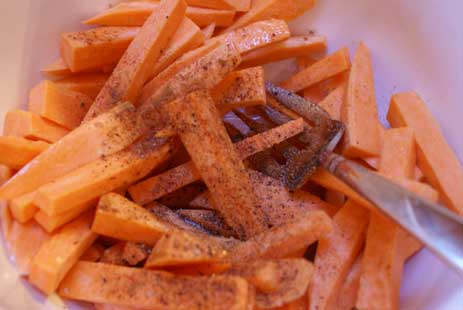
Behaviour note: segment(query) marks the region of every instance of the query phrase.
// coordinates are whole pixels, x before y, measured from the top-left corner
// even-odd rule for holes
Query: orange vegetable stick
[[[33,202],[36,192],[33,192],[22,195],[10,200],[9,205],[10,210],[13,217],[20,223],[24,223],[28,221],[33,218],[38,209]]]
[[[331,118],[337,120],[341,120],[341,113],[344,102],[346,91],[346,85],[344,84],[339,86],[334,90],[326,97],[318,103],[323,109],[328,112]]]
[[[319,103],[327,97],[331,93],[337,88],[343,85],[346,87],[349,75],[349,69],[332,77],[323,81],[319,82],[308,88],[304,89],[303,93],[303,97],[307,100],[317,103]]]
[[[189,154],[207,186],[211,189],[211,194],[216,206],[226,222],[237,234],[241,238],[248,238],[263,231],[267,224],[263,215],[257,207],[258,203],[256,197],[251,189],[251,183],[243,163],[236,152],[216,109],[213,100],[207,91],[197,91],[188,95],[184,98],[168,104],[165,109],[169,121],[173,124]]]
[[[361,270],[361,260],[362,256],[360,255],[356,260],[347,275],[339,291],[337,302],[337,309],[339,310],[350,309],[354,309],[359,287],[360,282]]]
[[[235,71],[231,73],[218,85],[211,91],[211,95],[214,100],[217,107],[223,114],[235,108],[247,106],[262,105],[266,103],[266,96],[264,75],[264,71],[262,67],[256,67],[239,71]]]
[[[130,187],[128,191],[135,202],[142,205],[150,202],[200,179],[201,177],[194,164],[190,161],[167,171],[163,173],[147,179]],[[265,132],[251,137],[239,142],[235,146],[240,157],[242,159],[272,146],[285,140],[290,137],[300,133],[303,129],[303,123],[302,119],[298,119]]]
[[[44,80],[33,88],[30,94],[29,101],[29,111],[58,124],[68,129],[73,129],[78,126],[79,126],[84,116],[92,104],[92,100],[84,94],[72,91],[50,81]]]
[[[216,29],[216,24],[214,23],[212,23],[202,29],[203,35],[204,35],[204,39],[207,40],[213,37],[215,29]]]
[[[149,98],[154,93],[159,90],[163,86],[171,79],[180,72],[184,70],[191,65],[193,66],[194,63],[219,47],[220,43],[219,41],[213,41],[187,53],[182,56],[152,79],[152,80],[145,84],[141,94],[140,99],[141,104],[145,103]]]
[[[227,28],[225,31],[229,31],[240,28],[254,22],[271,18],[279,18],[289,21],[303,14],[313,6],[314,2],[313,0],[297,0],[293,1],[281,0],[261,0],[259,1],[253,1],[251,9],[242,16],[237,19],[234,24]]]
[[[319,240],[315,260],[315,271],[309,289],[308,297],[311,310],[330,309],[334,309],[336,302],[338,292],[349,270],[362,247],[369,218],[369,211],[349,200],[336,214],[333,219],[333,229],[331,233]]]
[[[187,16],[196,24],[201,27],[206,26],[214,22],[217,26],[224,27],[229,26],[233,23],[235,15],[235,11],[231,10],[220,10],[212,9],[197,7],[188,7],[187,12]]]
[[[186,0],[186,2],[190,5],[201,7],[217,9],[233,9],[235,5],[231,4],[235,1],[232,0]]]
[[[35,221],[41,225],[47,232],[52,233],[57,229],[78,217],[81,214],[90,208],[96,205],[96,201],[90,201],[74,207],[69,211],[52,216],[48,216],[45,212],[41,211],[36,212],[34,216]]]
[[[98,95],[86,116],[84,120],[88,120],[112,108],[114,104],[120,101],[130,101],[135,103],[140,94],[144,84],[148,79],[152,69],[158,60],[161,54],[161,50],[165,49],[170,39],[183,19],[186,8],[186,3],[182,0],[162,0],[156,11],[153,12],[144,24],[121,58],[118,64]]]
[[[92,214],[88,213],[63,227],[60,231],[55,234],[41,246],[38,252],[31,262],[29,281],[35,286],[43,292],[48,295],[52,293],[57,289],[59,284],[66,274],[78,260],[83,253],[92,245],[97,236],[90,229],[92,218]]]
[[[153,249],[150,256],[145,264],[145,268],[160,268],[180,266],[187,266],[219,263],[228,254],[226,250],[218,244],[207,239],[205,240],[198,236],[182,231],[176,231],[165,235],[159,239]]]
[[[170,229],[165,223],[161,222],[148,210],[143,208],[121,196],[113,193],[103,195],[100,199],[92,228],[93,231],[99,234],[123,240],[137,242],[141,242],[149,244],[154,244],[163,234],[167,233]]]
[[[35,157],[44,151],[49,147],[49,144],[41,141],[33,141],[18,137],[8,137],[2,136],[0,139],[0,163],[12,169],[19,169],[21,168]]]
[[[124,185],[129,184],[143,177],[147,174],[154,168],[166,160],[172,150],[173,144],[163,139],[143,139],[125,150],[107,157],[103,157],[77,169],[72,172],[57,179],[53,182],[42,186],[37,190],[37,194],[34,199],[34,203],[44,212],[48,215],[52,216],[72,210],[74,207],[97,198],[106,193],[114,190]]]
[[[234,43],[241,54],[245,54],[254,50],[289,38],[290,36],[290,32],[287,24],[285,21],[278,19],[270,19],[268,20],[258,21],[247,26],[213,38],[212,40],[223,39],[228,40]]]
[[[105,249],[104,248],[102,245],[95,243],[85,251],[80,258],[80,260],[86,261],[95,262],[99,261],[102,256]]]
[[[61,51],[61,55],[71,72],[80,72],[97,69],[117,63],[129,45],[138,33],[140,29],[137,27],[103,27],[83,31],[62,33],[60,45]]]
[[[227,257],[227,261],[234,263],[240,263],[254,260],[258,258],[283,258],[297,250],[304,248],[328,234],[332,229],[331,219],[322,211],[307,212],[295,220],[280,226],[276,226],[244,242],[240,243],[234,247]]]
[[[350,65],[349,53],[348,49],[345,47],[326,57],[303,70],[297,73],[281,84],[282,87],[292,91],[297,92],[309,87],[317,83],[349,69]]]
[[[56,81],[55,83],[60,86],[75,92],[78,92],[83,94],[94,100],[107,80],[109,75],[102,73],[83,73],[76,75],[72,76]]]
[[[44,67],[41,71],[45,76],[54,77],[61,77],[71,75],[72,73],[71,71],[65,62],[62,58],[58,59],[52,63]]]
[[[417,152],[417,163],[426,178],[426,180],[438,190],[444,202],[449,209],[460,215],[463,214],[463,175],[463,169],[457,158],[446,141],[438,124],[420,97],[413,92],[396,94],[392,97],[390,106],[387,117],[393,127],[409,126],[414,131],[416,140]]]
[[[319,36],[295,36],[279,42],[273,43],[264,47],[257,49],[243,55],[241,67],[249,67],[262,65],[271,62],[279,61],[285,59],[301,56],[312,53],[320,52],[326,49],[326,38]]]
[[[43,230],[36,222],[32,221],[23,224],[13,221],[7,242],[8,241],[13,259],[18,269],[20,275],[24,276],[29,274],[31,262],[44,243],[48,241],[50,235]]]
[[[37,115],[27,111],[17,110],[11,110],[6,113],[4,124],[4,136],[11,136],[22,137],[33,140],[42,140],[46,142],[56,142],[67,134],[70,131],[60,126]]]
[[[9,251],[9,247],[8,243],[10,239],[10,234],[11,228],[13,224],[13,220],[7,203],[5,200],[0,200],[0,221],[1,231],[4,239],[6,243],[5,245],[5,249]]]
[[[381,148],[381,144],[378,121],[373,75],[370,52],[362,42],[355,52],[347,88],[346,99],[342,113],[342,119],[346,126],[345,140],[343,154],[347,156],[354,157],[376,156],[380,154]]]
[[[149,256],[152,247],[142,243],[128,242],[126,242],[122,255],[122,260],[126,262],[129,266],[134,266],[145,260]]]
[[[150,270],[83,261],[77,263],[60,285],[59,294],[63,297],[91,302],[104,303],[147,308],[166,308],[182,310],[203,309],[230,310],[238,310],[245,309],[248,302],[248,283],[243,279],[231,276],[194,277],[175,276],[167,272]]]
[[[106,156],[119,151],[129,145],[141,135],[141,130],[138,126],[136,121],[137,117],[135,109],[130,103],[121,103],[113,109],[90,122],[80,126],[67,135],[38,156],[25,166],[6,183],[0,189],[0,198],[11,199],[15,197],[35,190],[40,186],[68,173],[81,166],[93,161],[102,156]]]
[[[205,39],[199,27],[188,18],[184,18],[173,35],[164,51],[152,69],[148,79],[150,80],[161,72],[181,56],[187,52],[203,44]]]

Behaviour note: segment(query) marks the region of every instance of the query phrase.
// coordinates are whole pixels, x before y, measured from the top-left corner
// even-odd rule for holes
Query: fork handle
[[[440,205],[423,199],[375,173],[372,172],[360,165],[334,153],[330,153],[323,162],[323,166],[350,186],[398,224],[418,239],[446,263],[463,275],[463,219],[452,213]]]

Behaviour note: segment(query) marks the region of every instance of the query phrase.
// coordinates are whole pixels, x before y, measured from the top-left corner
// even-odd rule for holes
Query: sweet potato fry
[[[34,199],[34,203],[44,212],[50,216],[66,212],[73,209],[74,207],[97,198],[122,186],[130,184],[138,180],[146,175],[154,168],[165,161],[171,153],[174,146],[174,142],[163,139],[144,138],[125,150],[107,157],[103,157],[77,169],[72,172],[57,179],[53,182],[42,186],[37,190],[37,194]]]
[[[152,248],[152,247],[145,244],[144,243],[126,242],[123,251],[122,256],[122,260],[126,262],[128,266],[134,266],[145,260],[150,255]]]
[[[97,243],[95,243],[85,251],[80,258],[80,260],[92,262],[96,262],[99,261],[103,254],[104,250],[105,250],[103,246]]]
[[[190,5],[201,7],[217,9],[233,9],[234,7],[233,2],[236,2],[233,0],[186,0],[186,2]]]
[[[65,62],[62,58],[58,59],[52,63],[46,66],[41,70],[42,74],[48,77],[56,78],[57,77],[62,77],[67,76],[72,74],[71,70],[69,68]]]
[[[361,270],[361,254],[356,260],[347,275],[339,291],[337,301],[337,309],[341,310],[346,309],[351,309],[355,308],[355,304],[358,292],[360,282]]]
[[[47,142],[56,142],[67,134],[69,130],[41,117],[40,116],[30,112],[21,110],[11,110],[6,113],[4,124],[4,135],[9,136],[22,137],[33,140],[41,140]]]
[[[457,158],[451,148],[446,141],[439,125],[420,97],[414,92],[396,94],[392,98],[387,118],[393,127],[407,126],[413,129],[417,144],[417,163],[429,183],[435,187],[441,195],[443,200],[448,208],[461,216],[463,212],[463,169]]]
[[[230,73],[221,83],[211,90],[211,94],[219,111],[223,114],[238,107],[261,105],[265,104],[266,100],[265,82],[264,77],[264,72],[262,67],[256,67]]]
[[[23,225],[13,220],[7,241],[10,247],[11,255],[18,269],[19,275],[25,276],[29,274],[32,260],[38,252],[43,244],[49,240],[50,235],[43,230],[35,221],[29,221]]]
[[[61,33],[61,55],[66,64],[69,68],[71,72],[82,72],[82,71],[99,69],[105,66],[116,64],[119,60],[129,45],[141,29],[137,27],[105,27],[103,28],[96,28],[84,31]]]
[[[92,99],[85,95],[62,87],[48,80],[44,80],[33,88],[30,94],[29,101],[29,111],[71,130],[79,126],[83,118],[92,104]]]
[[[84,73],[76,75],[74,75],[54,82],[61,87],[68,89],[75,92],[81,93],[85,95],[94,100],[107,80],[110,75],[103,73]]]
[[[159,221],[150,211],[143,208],[121,196],[113,193],[101,196],[92,227],[92,231],[96,233],[121,240],[153,244],[164,234],[171,229],[164,223]]]
[[[53,293],[57,288],[62,279],[77,261],[82,254],[88,249],[97,237],[90,229],[93,213],[88,213],[63,227],[59,232],[54,235],[40,247],[40,249],[31,262],[29,281],[44,293],[49,294]]]
[[[216,28],[216,24],[214,23],[212,23],[210,24],[202,29],[202,30],[204,37],[205,40],[208,40],[213,37]]]
[[[282,87],[292,91],[297,92],[309,87],[317,83],[349,69],[350,65],[349,52],[346,46],[336,52],[326,57],[303,70],[297,73],[281,84]]]
[[[214,22],[218,26],[223,27],[230,26],[233,22],[235,15],[235,10],[222,10],[212,9],[197,7],[188,7],[186,15],[197,25],[201,27],[206,26]]]
[[[0,165],[0,186],[6,182],[14,173],[14,171],[9,167],[5,165],[1,164]]]
[[[40,224],[47,232],[51,233],[53,232],[62,226],[78,217],[81,214],[87,210],[95,206],[98,203],[94,200],[91,201],[75,206],[71,209],[69,211],[51,216],[48,215],[44,212],[40,210],[34,214],[34,218],[36,222]]]
[[[332,228],[331,220],[323,211],[313,211],[305,214],[296,220],[280,226],[277,226],[244,242],[239,244],[231,251],[227,257],[228,262],[237,263],[254,260],[258,258],[282,258],[295,251],[304,248],[328,234],[329,234]]]
[[[349,200],[333,218],[333,228],[332,232],[319,240],[315,260],[315,271],[309,289],[309,302],[311,310],[322,309],[334,309],[336,302],[338,292],[349,270],[362,247],[369,219],[369,211]]]
[[[5,242],[9,241],[10,237],[11,228],[13,224],[13,219],[9,210],[7,202],[4,200],[0,200],[0,223],[1,231],[3,238]],[[7,243],[4,249],[9,250],[9,246]]]
[[[219,117],[212,98],[207,91],[198,91],[188,95],[184,98],[167,105],[165,111],[169,120],[173,124],[190,155],[195,165],[209,189],[216,206],[226,222],[236,233],[241,238],[246,239],[263,231],[267,225],[266,220],[258,207],[257,199],[251,189],[251,182],[243,164],[238,155]]]
[[[295,36],[279,42],[273,43],[264,47],[251,51],[243,55],[241,67],[250,67],[263,65],[268,63],[305,55],[312,53],[320,52],[326,49],[326,38],[319,36]]]
[[[157,175],[130,187],[129,192],[134,201],[140,204],[145,204],[150,202],[189,184],[199,180],[201,176],[192,162],[178,166],[161,174]],[[298,119],[265,132],[246,139],[236,144],[237,151],[241,159],[243,159],[283,141],[290,137],[300,133],[303,129],[303,123],[302,119]]]
[[[9,207],[12,215],[19,223],[24,223],[28,221],[33,218],[38,209],[33,202],[36,192],[28,193],[17,197],[9,201]]]
[[[345,141],[344,145],[343,154],[352,157],[379,156],[381,149],[381,144],[378,121],[371,57],[369,49],[361,42],[355,53],[350,72],[346,95],[346,100],[342,112],[342,120],[346,125]]]
[[[85,117],[86,122],[87,121],[112,108],[114,104],[120,101],[127,101],[136,102],[142,90],[144,84],[149,78],[152,69],[160,57],[162,50],[166,48],[170,39],[183,19],[186,8],[186,3],[182,0],[162,0],[156,10],[151,14],[125,52],[122,56],[116,67],[98,95],[90,109]]]
[[[346,84],[342,84],[332,91],[329,95],[319,102],[320,106],[327,111],[331,118],[337,120],[341,120],[342,107],[344,103],[346,91]]]
[[[225,273],[228,274],[243,277],[256,288],[255,307],[259,309],[266,309],[278,307],[293,301],[303,296],[306,291],[313,272],[313,265],[305,259],[301,258],[297,259],[259,260],[235,265]]]
[[[79,262],[69,273],[60,285],[59,294],[64,297],[91,302],[141,307],[166,308],[174,308],[180,310],[196,310],[203,309],[232,310],[245,309],[248,302],[248,286],[245,280],[237,277],[229,276],[201,277],[191,277],[175,276],[166,272],[88,262]],[[121,292],[116,294],[113,292]]]
[[[155,245],[145,265],[145,268],[159,268],[185,266],[220,263],[228,253],[225,249],[211,239],[210,238],[205,240],[198,236],[183,231],[176,231],[165,235],[164,235]]]
[[[271,18],[280,18],[289,21],[303,14],[313,6],[314,2],[313,0],[298,0],[294,1],[278,0],[263,0],[261,1],[254,1],[250,10],[242,16],[238,18],[232,26],[228,27],[225,31],[229,31],[240,28],[254,22]]]
[[[113,109],[90,122],[80,126],[35,158],[6,183],[0,189],[0,197],[6,199],[11,199],[15,197],[35,190],[40,186],[68,173],[75,169],[95,160],[101,156],[107,156],[123,149],[129,145],[141,135],[142,129],[135,120],[137,118],[135,109],[130,103],[121,103]]]
[[[117,243],[104,250],[101,258],[99,262],[109,264],[115,265],[119,265],[123,266],[127,264],[126,263],[122,258],[125,246],[126,243],[121,241],[122,242],[117,242]]]
[[[19,169],[21,168],[35,157],[44,151],[49,147],[48,143],[40,141],[33,141],[18,137],[8,137],[2,136],[0,139],[0,163],[12,169]]]
[[[213,210],[189,209],[181,209],[176,212],[182,217],[199,225],[203,227],[207,230],[213,233],[221,236],[228,237],[235,235],[232,230],[224,221],[220,216],[217,211]]]

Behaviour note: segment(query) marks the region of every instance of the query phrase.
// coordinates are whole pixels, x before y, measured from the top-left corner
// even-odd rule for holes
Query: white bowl
[[[376,1],[372,0],[345,1],[341,0],[320,0],[314,9],[291,24],[295,34],[302,34],[311,30],[327,36],[330,52],[346,44],[352,50],[360,40],[365,42],[372,51],[379,109],[382,121],[392,93],[408,90],[415,90],[424,98],[441,125],[445,135],[462,162],[463,156],[462,120],[463,114],[463,0],[436,1],[432,0],[411,1],[403,0]],[[39,0],[17,0],[13,1],[0,1],[0,31],[2,35],[0,42],[0,126],[6,110],[13,107],[26,107],[29,89],[41,79],[40,68],[57,58],[59,49],[58,40],[60,32],[81,29],[80,21],[107,7],[110,0]],[[458,277],[430,253],[424,249],[407,263],[403,277],[401,297],[401,309],[412,310],[454,310],[463,305],[463,279]],[[63,305],[56,296],[47,299],[18,277],[13,265],[8,261],[2,246],[0,252],[0,309],[63,309]],[[288,62],[272,66],[269,76],[288,74]]]

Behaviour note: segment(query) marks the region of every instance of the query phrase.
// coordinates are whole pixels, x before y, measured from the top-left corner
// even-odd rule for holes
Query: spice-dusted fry
[[[183,231],[176,231],[164,235],[155,245],[145,265],[145,268],[160,268],[180,266],[188,266],[195,265],[221,263],[223,259],[228,253],[221,245],[216,243],[211,238],[205,239],[201,238],[201,236],[196,236],[190,233]]]
[[[49,147],[48,143],[40,141],[34,141],[28,140],[24,138],[18,137],[10,137],[0,136],[0,163],[12,169],[19,169],[21,168],[35,157],[44,151]]]
[[[50,235],[43,230],[35,221],[29,221],[23,224],[13,221],[7,239],[11,253],[11,257],[14,258],[14,261],[18,269],[19,275],[25,276],[29,274],[31,262],[43,244],[49,240]]]
[[[379,128],[372,67],[370,51],[362,42],[355,52],[349,76],[347,88],[346,99],[342,112],[342,119],[346,126],[346,132],[344,136],[345,142],[343,154],[347,156],[354,157],[376,156],[380,154],[381,148],[381,144]]]
[[[29,280],[36,287],[46,294],[50,294],[54,292],[63,278],[76,262],[79,258],[91,245],[97,237],[90,229],[91,222],[93,217],[93,213],[87,213],[78,219],[64,226],[59,232],[54,235],[40,247],[40,249],[31,262]]]
[[[279,42],[273,43],[264,47],[251,51],[243,55],[241,67],[246,67],[259,66],[271,62],[279,61],[285,59],[306,55],[312,53],[320,52],[326,49],[326,38],[319,36],[295,36]]]
[[[11,110],[6,113],[4,124],[4,135],[9,136],[22,137],[33,140],[40,140],[53,143],[57,141],[67,134],[69,130],[35,114],[27,111],[19,110]]]
[[[109,193],[101,197],[97,208],[94,221],[92,227],[92,232],[122,240],[137,242],[141,242],[149,244],[154,244],[161,236],[169,231],[170,227],[163,222],[159,221],[149,210],[143,208],[121,196],[113,193]]]
[[[174,308],[180,310],[214,309],[221,310],[240,310],[245,309],[248,302],[248,285],[246,281],[238,277],[228,276],[200,277],[193,277],[175,276],[166,272],[88,262],[79,262],[69,273],[60,285],[59,294],[63,297],[92,302],[141,307],[166,308]]]
[[[201,176],[192,162],[188,162],[130,187],[129,192],[134,201],[140,204],[145,204],[159,198],[180,188],[199,180]],[[237,151],[241,159],[245,158],[261,151],[285,140],[290,137],[300,133],[303,129],[303,123],[302,119],[297,119],[257,135],[255,135],[236,144]]]
[[[134,266],[145,260],[150,254],[152,249],[152,247],[144,243],[126,242],[123,251],[122,256],[122,260],[123,260],[130,266]]]
[[[315,271],[309,289],[309,301],[311,310],[324,309],[334,309],[336,302],[338,292],[348,272],[359,252],[363,243],[369,219],[369,211],[349,200],[333,218],[333,229],[331,233],[321,238],[319,241],[315,258]]]
[[[179,209],[176,213],[188,220],[198,224],[203,227],[207,230],[213,233],[221,236],[228,237],[235,235],[232,230],[224,221],[220,216],[217,211],[213,210],[191,209]]]
[[[235,11],[231,10],[220,10],[204,8],[196,7],[188,7],[186,15],[197,25],[201,27],[206,26],[214,22],[217,26],[224,27],[228,26],[232,24],[235,16]]]
[[[85,95],[94,100],[107,80],[109,76],[108,74],[100,73],[84,73],[64,78],[54,82],[59,86],[70,90],[76,92],[81,93]]]
[[[233,263],[238,263],[246,261],[250,261],[259,258],[282,258],[295,251],[304,248],[328,234],[332,228],[331,220],[323,211],[313,211],[300,216],[297,220],[289,222],[283,225],[275,227],[242,243],[238,244],[228,255],[227,260]]]
[[[221,83],[211,90],[211,95],[221,113],[224,114],[229,111],[238,107],[261,105],[265,104],[266,100],[265,82],[264,77],[264,72],[262,67],[256,67],[230,73]]]
[[[100,158],[57,179],[52,183],[41,186],[37,191],[34,202],[42,211],[51,216],[71,210],[74,207],[97,198],[122,186],[130,184],[138,180],[146,175],[154,168],[161,164],[168,158],[174,147],[175,142],[164,139],[148,138],[144,138],[125,150],[107,157]]]
[[[328,112],[328,113],[332,119],[340,121],[342,113],[342,107],[344,102],[346,91],[346,84],[341,84],[322,100],[318,103],[324,110]]]
[[[80,126],[67,135],[38,156],[22,169],[5,184],[0,189],[0,198],[9,199],[36,190],[39,186],[50,182],[59,177],[68,173],[77,168],[95,160],[101,156],[106,156],[121,150],[130,144],[141,135],[141,129],[136,122],[136,114],[135,109],[130,103],[121,103],[111,110],[90,122]]]
[[[216,206],[228,225],[233,229],[240,238],[246,239],[263,231],[267,226],[266,220],[258,206],[258,202],[251,188],[251,183],[244,166],[232,144],[223,124],[219,118],[213,100],[207,91],[198,91],[167,105],[165,111],[168,119],[174,126],[204,181],[210,190]]]
[[[228,27],[225,31],[229,31],[240,28],[254,22],[271,18],[280,18],[286,20],[291,20],[301,15],[312,7],[315,1],[313,0],[298,0],[294,1],[280,0],[264,0],[260,1],[254,1],[250,10],[242,16],[238,18],[232,26]]]
[[[215,23],[211,23],[211,24],[203,28],[202,30],[204,37],[205,40],[209,40],[214,34],[216,28],[216,24]]]
[[[102,28],[96,28],[84,31],[61,33],[61,55],[66,64],[69,68],[71,72],[79,72],[98,69],[108,65],[112,65],[117,63],[129,45],[141,29],[137,27],[106,27]]]
[[[93,104],[85,117],[86,122],[87,121],[112,108],[114,104],[120,101],[127,101],[136,102],[142,90],[144,84],[149,78],[152,68],[156,63],[161,55],[161,51],[167,46],[171,37],[183,19],[186,8],[186,3],[182,0],[162,0],[155,11],[151,14],[125,52],[95,100]]]
[[[29,97],[29,111],[71,130],[79,126],[82,120],[92,103],[92,99],[83,94],[72,91],[50,81],[44,80],[33,88]]]
[[[299,298],[305,294],[311,278],[313,270],[313,265],[305,259],[300,258],[296,259],[260,260],[234,265],[230,270],[226,270],[226,274],[239,276],[244,278],[256,288],[255,307],[258,309],[266,309],[278,307],[293,301]]]
[[[429,183],[435,187],[442,196],[442,198],[448,208],[460,215],[463,214],[463,175],[463,169],[457,158],[443,136],[441,128],[421,98],[414,92],[396,94],[392,98],[387,118],[393,127],[407,126],[413,129],[417,144],[417,163]]]
[[[346,46],[336,52],[326,57],[303,70],[297,73],[281,84],[283,88],[296,92],[304,89],[333,76],[349,69],[350,65],[349,52]]]

